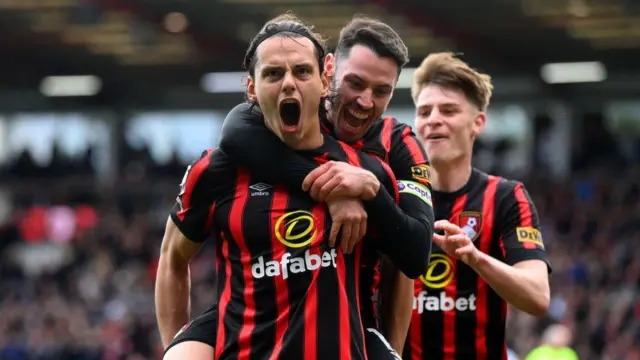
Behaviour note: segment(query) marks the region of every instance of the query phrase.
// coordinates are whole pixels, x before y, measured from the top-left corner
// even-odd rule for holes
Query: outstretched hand
[[[436,230],[444,231],[444,235],[436,234],[433,235],[433,242],[439,247],[448,255],[454,258],[462,261],[466,264],[472,266],[477,263],[480,255],[480,251],[475,246],[473,242],[464,232],[459,226],[453,224],[446,220],[440,220],[433,223]]]

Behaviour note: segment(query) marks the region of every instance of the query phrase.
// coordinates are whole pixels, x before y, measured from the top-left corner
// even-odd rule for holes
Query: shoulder
[[[487,188],[494,188],[496,197],[500,198],[506,195],[513,194],[514,190],[519,186],[523,186],[521,182],[513,180],[500,176],[486,173],[474,167],[473,169],[474,175],[471,175],[477,180],[473,180],[478,188],[482,191],[487,191]]]
[[[388,132],[393,135],[397,134],[401,134],[405,132],[411,132],[411,126],[403,122],[392,116],[383,116],[373,121],[371,127],[369,131],[370,134],[378,134],[384,132]]]
[[[221,175],[226,174],[230,174],[235,171],[236,167],[230,157],[219,148],[210,148],[203,151],[199,159],[193,162],[187,171],[189,176],[193,175],[198,178],[204,178],[215,182],[221,179]]]
[[[389,116],[382,119],[383,124],[383,131],[389,132],[391,140],[391,147],[397,148],[399,146],[408,147],[413,153],[422,147],[419,142],[411,126],[406,123],[401,121],[394,117]]]
[[[498,176],[484,174],[487,178],[487,186],[491,186],[490,184],[494,182],[496,203],[498,210],[503,214],[509,213],[513,211],[521,212],[525,209],[531,209],[533,206],[533,202],[523,182]]]
[[[503,177],[493,176],[497,182],[497,191],[500,196],[508,198],[511,197],[511,198],[515,197],[518,201],[523,200],[528,201],[529,196],[527,191],[523,182],[516,180],[505,178]]]
[[[258,118],[263,116],[263,113],[258,105],[247,102],[242,102],[231,109],[227,115],[227,119],[238,118]]]
[[[400,139],[403,137],[410,136],[414,135],[412,127],[408,124],[399,120],[392,116],[387,116],[380,118],[384,128],[391,132],[391,136],[395,139]]]
[[[394,131],[404,131],[408,128],[410,132],[411,131],[411,127],[408,123],[403,122],[392,116],[386,116],[382,118],[382,122],[389,124],[388,126],[391,126]]]

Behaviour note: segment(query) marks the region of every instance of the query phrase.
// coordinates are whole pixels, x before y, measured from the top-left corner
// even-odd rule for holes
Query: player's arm
[[[253,174],[269,182],[285,184],[289,187],[297,190],[301,188],[304,178],[319,165],[313,159],[304,157],[288,147],[264,125],[264,119],[260,108],[249,103],[242,103],[233,108],[228,114],[224,121],[221,131],[219,145],[222,150],[240,164],[251,169]]]
[[[376,242],[379,250],[389,257],[392,263],[409,278],[415,279],[426,271],[431,245],[431,226],[433,219],[430,194],[427,188],[416,182],[396,180],[394,175],[390,168],[384,163],[364,155],[362,163],[364,167],[371,161],[376,162],[385,169],[389,175],[389,181],[383,181],[374,199],[362,201],[370,218],[375,224],[380,224],[377,228],[379,235]]]
[[[400,123],[396,123],[393,129],[391,139],[391,146],[389,154],[389,163],[397,178],[415,182],[424,187],[424,192],[430,197],[426,203],[407,204],[406,198],[408,194],[402,194],[400,206],[406,211],[408,216],[415,216],[424,220],[424,227],[428,232],[424,239],[427,243],[423,255],[425,260],[429,258],[431,247],[431,238],[433,231],[434,216],[430,196],[430,189],[426,153],[410,127]],[[413,301],[414,281],[405,275],[392,263],[387,262],[386,266],[382,268],[382,274],[380,286],[381,290],[381,316],[383,331],[393,347],[401,354],[410,324],[413,307]]]
[[[431,226],[433,219],[430,193],[426,187],[416,182],[408,181],[396,181],[394,176],[387,164],[361,153],[361,164],[363,168],[357,168],[341,162],[331,162],[324,164],[309,174],[303,183],[303,191],[309,189],[310,196],[319,201],[331,201],[335,198],[350,196],[349,189],[362,186],[363,182],[356,180],[363,174],[362,179],[374,177],[368,170],[383,169],[375,172],[386,172],[388,176],[382,176],[380,183],[373,188],[373,198],[363,197],[363,203],[370,220],[379,225],[378,228],[380,241],[376,241],[378,248],[407,276],[414,279],[423,274],[427,267],[431,243]]]
[[[189,263],[191,259],[201,248],[201,243],[197,243],[190,240],[183,235],[170,217],[167,222],[161,248],[156,281],[155,292],[156,314],[162,342],[164,347],[168,346],[173,338],[182,327],[190,321],[190,282]]]
[[[389,153],[389,164],[393,173],[397,180],[399,192],[399,205],[394,205],[388,195],[380,192],[374,200],[365,203],[371,217],[375,219],[384,219],[385,226],[381,230],[381,242],[382,250],[386,247],[394,252],[387,254],[394,265],[410,278],[414,279],[423,274],[426,270],[431,249],[434,219],[429,183],[426,153],[411,130],[407,125],[396,122],[391,135],[391,147]],[[411,311],[403,311],[403,307],[397,307],[397,313],[393,316],[403,316],[408,319]],[[413,266],[410,272],[405,270],[407,260],[411,260]],[[401,295],[397,294],[401,299],[408,307],[409,301]],[[408,287],[409,279],[395,278],[399,281],[404,281]],[[402,252],[400,256],[394,256],[395,251]]]
[[[549,278],[550,264],[544,248],[537,211],[527,191],[522,183],[516,183],[500,202],[503,210],[498,213],[502,221],[500,232],[506,259],[506,264],[481,252],[476,264],[472,265],[475,271],[505,300],[520,310],[538,316],[544,316],[547,312],[550,300]]]
[[[190,284],[189,263],[191,259],[198,251],[211,230],[210,219],[213,206],[212,188],[210,166],[212,151],[207,151],[192,165],[188,167],[180,186],[180,191],[167,221],[165,232],[162,242],[156,280],[155,291],[156,315],[163,345],[166,347],[181,328],[189,322],[190,312]]]
[[[431,247],[434,217],[425,165],[415,165],[418,158],[410,152],[391,149],[390,156],[397,156],[396,163],[401,177],[397,177],[395,167],[388,178],[394,179],[393,190],[388,185],[375,187],[374,198],[363,197],[365,208],[371,220],[384,225],[379,227],[380,237],[386,241],[380,241],[379,247],[402,272],[410,278],[415,279],[426,271]],[[329,162],[312,171],[303,183],[303,191],[308,189],[313,198],[321,201],[351,194],[350,189],[360,186],[364,181],[356,180],[358,171],[343,163]],[[361,165],[368,170],[372,169],[371,161],[378,163],[366,155]],[[416,170],[425,170],[420,176],[412,175]],[[399,188],[399,202],[392,196]],[[400,148],[405,143],[396,142]],[[417,142],[418,150],[424,152]],[[427,161],[424,155],[421,161]],[[413,135],[409,130],[409,135]]]

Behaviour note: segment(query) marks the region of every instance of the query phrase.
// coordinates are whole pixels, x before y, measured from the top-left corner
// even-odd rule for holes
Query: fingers
[[[329,243],[330,247],[334,247],[336,242],[337,237],[341,229],[342,225],[342,221],[340,220],[334,219],[332,222],[329,238]]]
[[[448,237],[448,241],[460,247],[465,246],[471,243],[470,239],[464,234],[457,234],[455,235],[451,235]]]
[[[329,246],[335,246],[338,235],[340,235],[340,248],[343,253],[348,254],[352,252],[354,248],[362,239],[365,235],[367,230],[367,214],[362,204],[359,200],[349,199],[332,200],[327,203],[329,211],[331,215],[333,223],[329,235]]]
[[[310,189],[312,184],[314,184],[319,177],[327,172],[331,167],[332,162],[330,161],[320,166],[309,173],[305,178],[302,185],[302,190],[306,192]]]
[[[317,201],[320,202],[324,202],[328,199],[337,195],[339,196],[341,194],[336,194],[336,190],[339,189],[341,182],[340,178],[334,176],[329,179],[320,189],[315,197],[311,196]],[[314,187],[312,185],[312,190]],[[320,181],[315,182],[319,183]]]
[[[367,232],[367,218],[365,218],[363,222],[362,220],[360,223],[359,230],[359,234],[358,239],[363,239]]]
[[[460,234],[464,234],[461,228],[453,224],[446,220],[439,220],[434,223],[434,226],[436,230],[442,230],[446,232],[450,235]]]
[[[447,241],[447,236],[443,235],[435,234],[434,233],[432,237],[433,243],[434,243],[439,247],[443,249]]]
[[[348,254],[352,253],[359,242],[363,239],[366,234],[367,224],[367,214],[363,211],[360,215],[353,219],[350,225],[350,236],[345,235],[344,226],[343,229],[343,236],[341,244],[343,252]]]
[[[438,229],[442,227],[440,226],[444,226],[442,225],[450,222],[446,220],[438,220],[434,222],[434,227]]]
[[[319,201],[318,197],[323,186],[330,182],[334,177],[331,172],[327,171],[322,174],[323,175],[318,176],[315,180],[311,185],[309,190],[309,194],[314,200]]]
[[[444,235],[437,234],[433,234],[433,243],[442,249],[448,251],[460,248],[469,245],[473,246],[473,244],[466,234]]]
[[[344,224],[342,228],[341,247],[342,252],[346,254],[350,253],[349,252],[349,248],[351,247],[352,236],[353,232],[353,223],[349,222],[345,224]]]
[[[468,244],[468,245],[458,248],[455,251],[456,256],[458,256],[460,257],[464,255],[469,255],[473,253],[474,247],[472,244]]]

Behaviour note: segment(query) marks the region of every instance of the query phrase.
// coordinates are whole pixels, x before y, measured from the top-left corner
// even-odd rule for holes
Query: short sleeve
[[[398,180],[408,180],[418,182],[429,187],[429,162],[425,150],[413,131],[409,126],[394,119],[394,125],[391,138],[391,146],[389,152],[389,163]]]
[[[551,265],[545,250],[539,219],[535,206],[523,184],[518,182],[513,182],[509,181],[504,185],[509,187],[507,193],[501,202],[501,219],[503,219],[500,229],[502,244],[507,264],[513,265],[519,262],[536,259],[546,262],[551,270]]]
[[[215,207],[215,192],[216,183],[214,173],[212,168],[214,165],[212,159],[214,151],[211,149],[204,151],[199,159],[187,167],[186,171],[179,186],[179,192],[170,213],[172,220],[180,230],[182,234],[192,241],[197,242],[202,242],[207,238],[213,227],[213,218]]]

